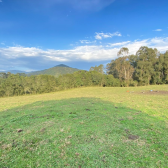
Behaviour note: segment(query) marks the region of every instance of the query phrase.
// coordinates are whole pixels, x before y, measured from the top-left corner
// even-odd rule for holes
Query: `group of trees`
[[[62,75],[57,78],[51,75],[40,75],[30,76],[30,77],[17,74],[16,75],[8,73],[8,74],[4,73],[0,73],[0,97],[10,96],[14,96],[30,94],[36,94],[52,92],[56,91],[85,86],[96,86],[109,87],[113,87],[120,86],[120,81],[117,79],[112,76],[114,75],[107,75],[94,71],[77,71],[72,74],[68,74]]]
[[[96,71],[102,74],[104,74],[104,68],[103,64],[98,65],[100,66],[91,67],[89,71]]]
[[[128,55],[129,51],[127,48],[121,48],[117,55],[119,56],[117,59],[113,60],[108,64],[107,65],[106,70],[107,68],[107,74],[111,74],[116,78],[120,79],[121,84],[128,86],[128,85],[133,82],[135,86],[136,84],[140,85],[159,84],[163,84],[168,83],[168,51],[164,52],[166,53],[161,53],[156,49],[149,48],[145,46],[143,46],[137,51],[135,55]]]
[[[27,94],[34,94],[47,92],[51,92],[55,90],[55,85],[56,83],[55,78],[54,76],[46,75],[41,75],[28,77],[22,76],[18,74],[14,75],[9,73],[5,75],[4,73],[0,73],[0,97],[9,96],[15,96]]]
[[[129,55],[129,51],[128,48],[121,48],[118,53],[118,58],[114,60],[107,64],[106,69],[106,73],[103,64],[97,66],[91,67],[89,71],[83,71],[83,70],[75,72],[72,74],[68,74],[62,75],[57,78],[51,75],[41,75],[27,76],[24,74],[16,74],[16,75],[9,73],[0,73],[0,97],[10,96],[14,96],[28,94],[35,94],[52,92],[61,90],[86,86],[114,87],[127,86],[147,85],[152,84],[163,84],[168,83],[168,51],[164,53],[161,53],[156,49],[149,48],[144,46],[139,49],[135,55]]]

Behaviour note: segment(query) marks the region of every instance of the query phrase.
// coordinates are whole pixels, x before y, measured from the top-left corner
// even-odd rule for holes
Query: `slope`
[[[60,64],[60,65],[47,69],[41,71],[37,71],[29,73],[28,72],[28,76],[34,75],[38,75],[43,74],[52,75],[56,77],[60,76],[58,75],[68,74],[68,73],[70,74],[76,72],[74,71],[79,71],[79,69],[73,68],[70,67],[63,64]]]

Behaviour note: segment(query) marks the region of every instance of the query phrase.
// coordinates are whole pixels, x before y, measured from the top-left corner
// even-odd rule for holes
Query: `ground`
[[[132,88],[108,88],[94,87],[74,89],[55,93],[5,98],[1,98],[0,105],[0,167],[15,167],[19,168],[24,167],[85,167],[166,167],[168,164],[168,111],[168,99],[166,94],[158,94],[154,91],[164,92],[168,90],[168,84],[161,86],[153,86]],[[151,94],[150,90],[153,90]]]
[[[154,91],[156,90],[150,90],[152,91],[145,90],[147,91],[143,91],[139,92],[139,93],[151,95],[168,95],[168,91],[162,91],[158,90]]]

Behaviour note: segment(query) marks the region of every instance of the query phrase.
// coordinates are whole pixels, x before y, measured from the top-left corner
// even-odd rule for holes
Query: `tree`
[[[125,47],[122,47],[117,54],[117,56],[128,56],[129,52],[129,49]]]
[[[156,63],[154,66],[155,72],[155,76],[153,76],[152,83],[155,84],[161,84],[165,82],[164,77],[165,77],[164,72],[164,60],[165,62],[164,58],[164,54],[159,54],[161,55],[157,58]]]
[[[130,63],[128,57],[120,57],[115,60],[112,60],[111,63],[107,64],[107,74],[111,74],[116,78],[120,79],[121,80],[131,80],[133,75],[134,69],[134,68]]]
[[[107,68],[107,74],[111,74],[116,78],[120,79],[120,81],[121,81],[125,80],[128,84],[128,81],[132,80],[132,77],[134,72],[134,68],[130,63],[129,56],[122,56],[124,55],[128,55],[129,51],[128,48],[123,47],[123,48],[120,49],[117,55],[119,56],[116,60],[112,60],[111,63],[107,64],[106,70]]]
[[[0,78],[3,78],[4,79],[8,77],[8,75],[6,73],[0,72]]]
[[[96,71],[102,74],[104,74],[104,68],[103,64],[98,65],[100,66],[91,67],[89,71]]]
[[[128,59],[129,49],[125,47],[122,47],[117,54],[119,56],[123,56],[121,57],[120,58],[121,65],[122,69],[121,67],[121,71],[122,75],[123,73],[125,74],[121,76],[123,76],[124,81],[125,80],[129,80],[130,78],[130,73],[131,75],[131,79],[132,77],[132,71],[134,71],[133,67],[129,65],[131,64],[129,63]]]
[[[166,51],[164,55],[163,69],[163,75],[164,77],[163,78],[166,83],[168,83],[168,51]]]
[[[155,65],[157,60],[157,54],[156,49],[149,48],[145,46],[142,46],[137,52],[136,54],[138,58],[137,61],[136,73],[135,76],[136,76],[138,80],[141,85],[149,85],[154,77],[156,76],[156,72],[154,68]]]

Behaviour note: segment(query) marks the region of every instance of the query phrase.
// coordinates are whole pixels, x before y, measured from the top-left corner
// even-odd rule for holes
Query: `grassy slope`
[[[79,71],[79,70],[75,68],[65,67],[61,67],[57,66],[59,67],[55,67],[40,71],[32,72],[28,74],[28,76],[33,75],[38,75],[43,74],[52,75],[56,77],[60,76],[58,75],[68,74],[75,73],[73,72]]]
[[[66,167],[125,167],[166,167],[168,164],[168,133],[167,135],[168,126],[167,117],[168,101],[167,96],[159,95],[154,96],[135,93],[144,90],[168,90],[168,85],[162,86],[153,86],[133,88],[86,88],[76,89],[54,93],[40,95],[26,96],[6,98],[2,98],[0,102],[0,136],[1,134],[0,145],[1,167]],[[135,140],[129,139],[129,135],[135,135],[139,138]],[[24,129],[22,133],[16,133],[18,128]],[[128,93],[127,90],[135,92],[133,93]]]
[[[132,108],[139,110],[141,110],[146,113],[155,116],[161,116],[168,117],[167,108],[168,110],[168,101],[167,96],[163,95],[149,95],[139,94],[135,93],[138,92],[145,90],[167,90],[168,92],[168,85],[163,85],[161,86],[151,86],[123,88],[109,88],[93,87],[74,89],[70,90],[44,94],[38,95],[32,95],[15,97],[3,98],[0,99],[0,111],[24,105],[38,101],[55,100],[67,99],[71,98],[80,97],[91,97],[100,98],[103,100],[109,101],[115,103],[119,103],[124,106]],[[136,92],[134,93],[129,93],[125,92],[128,90],[131,92],[132,91]]]

